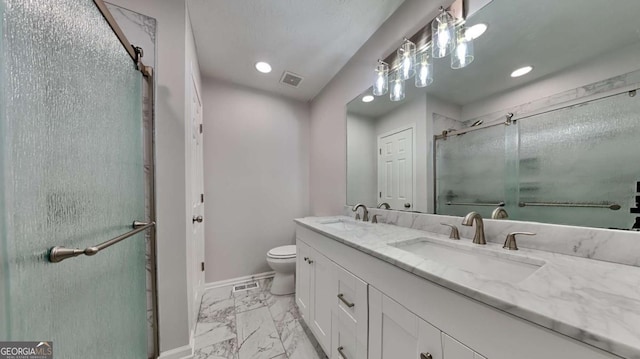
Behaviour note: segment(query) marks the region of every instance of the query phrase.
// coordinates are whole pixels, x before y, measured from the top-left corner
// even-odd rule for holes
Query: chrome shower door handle
[[[192,221],[192,223],[202,223],[203,221],[203,216],[201,215],[197,215],[199,216],[193,216]]]

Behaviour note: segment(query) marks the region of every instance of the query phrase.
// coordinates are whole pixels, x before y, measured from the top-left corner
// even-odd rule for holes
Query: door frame
[[[415,199],[417,187],[416,178],[416,123],[409,123],[393,130],[385,132],[381,134],[377,135],[377,148],[375,149],[381,150],[381,142],[382,138],[390,136],[397,133],[411,129],[412,131],[412,196],[411,200],[412,206],[410,209],[395,209],[393,210],[405,211],[414,210],[415,206]],[[377,186],[378,193],[380,193],[381,189],[380,185],[381,181],[379,165],[380,163],[380,152],[377,157],[376,164]],[[381,204],[381,199],[379,195],[377,198],[377,204]]]

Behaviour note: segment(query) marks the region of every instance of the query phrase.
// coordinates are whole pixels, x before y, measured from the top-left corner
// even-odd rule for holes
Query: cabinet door
[[[383,294],[369,285],[369,359],[420,359],[421,354],[430,354],[433,359],[443,359],[440,331],[423,320],[416,315]]]
[[[346,319],[334,312],[332,313],[331,328],[332,342],[331,340],[332,347],[327,352],[330,359],[367,359],[367,347],[366,342],[362,342],[358,339],[357,330],[357,324],[351,320]]]
[[[329,352],[331,345],[331,309],[334,302],[335,296],[332,295],[334,290],[333,279],[333,267],[334,263],[314,249],[310,249],[311,284],[310,319],[311,323],[310,326],[318,341],[325,351]]]
[[[357,341],[364,344],[366,348],[368,332],[368,305],[367,284],[354,275],[338,265],[334,263],[334,287],[332,300],[335,303],[332,309],[341,320],[351,322],[355,325],[356,331]]]
[[[443,351],[446,359],[475,359],[477,358],[475,354],[472,350],[456,340],[444,333],[442,333],[442,339]]]
[[[297,238],[296,245],[296,290],[295,294],[296,302],[303,320],[310,326],[310,320],[309,316],[310,312],[310,307],[311,271],[311,267],[305,259],[308,259],[310,255],[310,247],[305,243],[298,239]]]

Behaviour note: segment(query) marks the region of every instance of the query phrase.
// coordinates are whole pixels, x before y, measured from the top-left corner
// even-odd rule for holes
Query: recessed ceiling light
[[[473,40],[479,37],[486,31],[488,27],[487,25],[483,23],[479,23],[470,27],[466,29],[465,35],[468,39]]]
[[[517,69],[511,73],[511,77],[516,78],[527,74],[533,70],[533,67],[531,66],[527,66]]]
[[[270,73],[272,69],[270,65],[271,64],[269,64],[265,62],[257,62],[255,65],[256,68],[259,72],[264,73]]]
[[[367,95],[362,98],[362,101],[366,103],[370,102],[374,100],[374,96],[370,95]]]

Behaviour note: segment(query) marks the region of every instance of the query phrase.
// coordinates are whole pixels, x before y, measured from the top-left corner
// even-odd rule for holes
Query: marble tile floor
[[[278,296],[272,295],[269,290],[271,282],[271,278],[258,281],[260,288],[240,292],[232,293],[232,286],[210,289],[204,293],[195,334],[195,359],[219,359],[223,358],[240,359],[321,359],[327,358],[319,345],[302,321],[296,306],[294,295]]]

